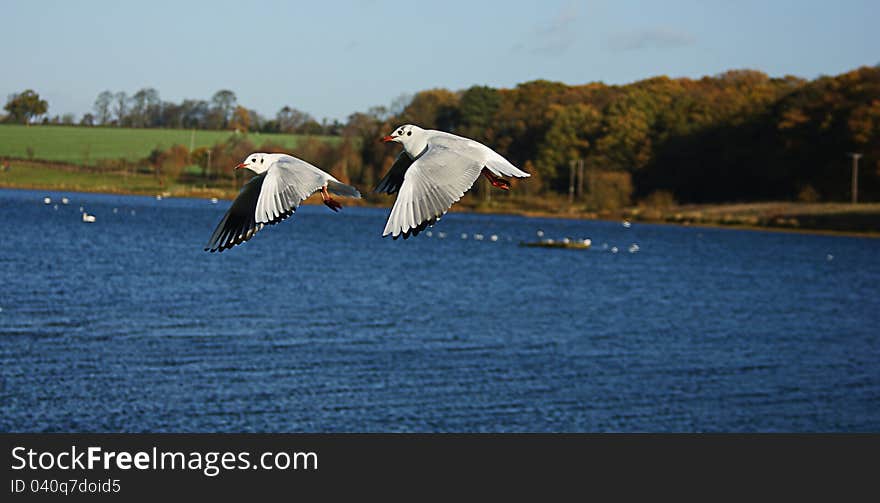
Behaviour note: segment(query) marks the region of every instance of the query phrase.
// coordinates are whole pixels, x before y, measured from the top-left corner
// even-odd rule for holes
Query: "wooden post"
[[[858,204],[858,162],[862,155],[861,153],[851,153],[847,154],[853,159],[852,169],[851,192],[851,204]]]

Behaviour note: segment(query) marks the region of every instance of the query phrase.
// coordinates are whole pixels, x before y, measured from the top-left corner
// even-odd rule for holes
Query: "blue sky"
[[[475,84],[504,87],[539,78],[578,84],[590,82],[625,83],[657,75],[698,77],[736,68],[754,68],[776,76],[791,74],[809,78],[880,63],[880,0],[653,1],[605,0],[514,1],[312,0],[307,2],[255,1],[80,1],[0,0],[0,97],[31,87],[50,101],[50,114],[74,113],[80,115],[90,110],[97,94],[104,89],[132,93],[143,87],[156,87],[163,99],[208,98],[220,88],[232,89],[244,105],[270,117],[286,104],[308,112],[318,118],[345,119],[349,113],[387,104],[400,95],[434,87],[463,89]]]

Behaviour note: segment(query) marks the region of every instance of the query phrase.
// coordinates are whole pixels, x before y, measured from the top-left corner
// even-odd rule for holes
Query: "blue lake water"
[[[288,221],[260,232],[249,243],[218,255],[201,250],[229,202],[88,194],[1,190],[0,209],[0,431],[263,431],[880,431],[880,240],[636,224],[628,229],[617,223],[466,214],[448,214],[432,231],[404,242],[379,238],[388,210],[347,207],[338,215],[321,206],[303,207]],[[533,238],[538,228],[548,237],[590,237],[595,245],[588,251],[521,248],[517,242]],[[98,218],[92,225],[80,221],[79,206]],[[43,205],[44,195],[58,201],[65,194],[70,205]]]

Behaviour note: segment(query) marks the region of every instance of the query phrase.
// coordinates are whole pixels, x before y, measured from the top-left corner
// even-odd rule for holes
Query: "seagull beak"
[[[380,139],[384,143],[392,142],[396,139],[395,138],[389,135],[387,135]]]
[[[233,168],[235,170],[247,167],[245,163],[241,163],[237,165]]]

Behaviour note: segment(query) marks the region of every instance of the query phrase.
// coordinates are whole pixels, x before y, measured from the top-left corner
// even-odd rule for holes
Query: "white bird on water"
[[[482,174],[495,186],[503,190],[510,190],[510,184],[502,176],[526,178],[529,174],[517,168],[494,150],[476,141],[437,130],[426,130],[414,125],[403,125],[381,139],[384,143],[393,142],[402,144],[403,148],[389,171],[373,190],[378,193],[398,194],[383,232],[383,237],[389,235],[393,238],[414,236],[435,223],[457,202]]]
[[[331,197],[330,193],[356,198],[361,196],[356,188],[342,183],[332,176],[307,162],[286,154],[262,153],[252,153],[233,169],[247,169],[257,174],[245,184],[214,231],[205,247],[205,251],[223,251],[248,240],[266,225],[276,224],[292,215],[301,203],[315,192],[320,191],[325,205],[336,212],[343,206]]]
[[[87,212],[83,212],[82,215],[82,221],[86,223],[93,223],[96,221],[96,217],[93,215],[88,214]]]

